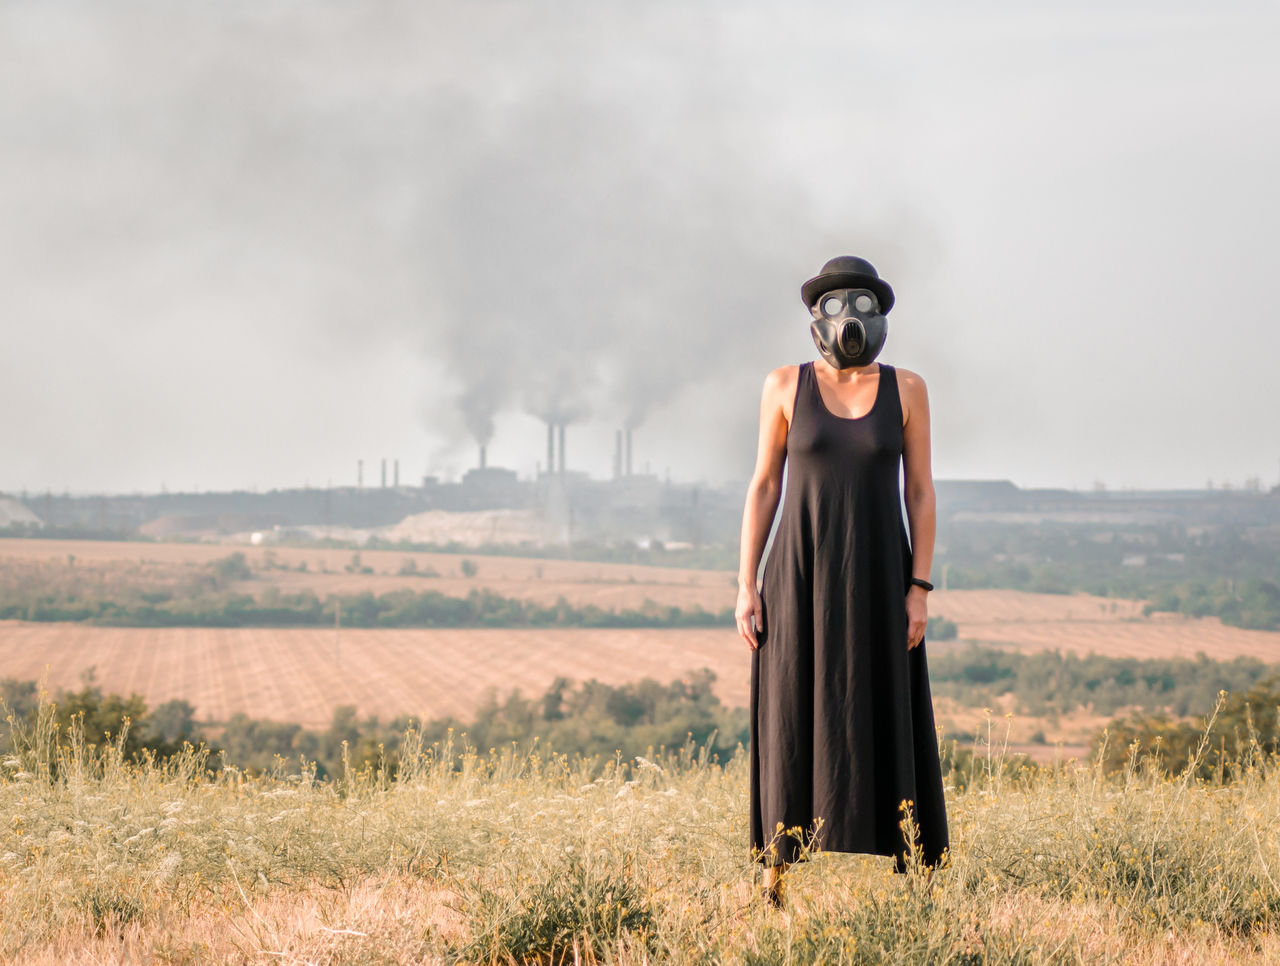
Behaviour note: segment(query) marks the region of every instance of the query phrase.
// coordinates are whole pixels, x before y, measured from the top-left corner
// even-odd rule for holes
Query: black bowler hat
[[[824,292],[840,288],[865,288],[875,293],[878,299],[880,314],[887,314],[894,302],[894,294],[890,285],[879,277],[873,265],[865,259],[854,256],[838,256],[824,263],[819,274],[802,284],[801,293],[806,306],[813,306]]]

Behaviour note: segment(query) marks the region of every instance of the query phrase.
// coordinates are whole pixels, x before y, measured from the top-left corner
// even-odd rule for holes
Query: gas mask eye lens
[[[842,300],[835,296],[831,296],[824,299],[821,304],[821,310],[825,316],[831,317],[839,314],[843,306]]]
[[[861,312],[867,312],[873,310],[874,302],[872,297],[866,294],[859,294],[854,301],[854,307]]]

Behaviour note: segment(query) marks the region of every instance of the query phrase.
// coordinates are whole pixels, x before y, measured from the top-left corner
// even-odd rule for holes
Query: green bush
[[[209,568],[218,580],[222,582],[247,580],[252,579],[252,572],[243,553],[238,551],[224,558],[221,558],[210,563]]]
[[[481,961],[556,962],[572,961],[575,941],[587,946],[606,947],[623,934],[637,934],[652,954],[656,951],[651,942],[655,921],[645,890],[624,870],[615,870],[603,863],[587,863],[576,852],[540,871],[528,885],[520,903],[511,903],[508,889],[481,884],[471,887],[463,898],[478,925],[468,940],[457,947],[456,954],[467,961]]]
[[[281,761],[310,760],[320,781],[342,775],[346,759],[354,768],[381,771],[394,778],[400,768],[403,735],[410,730],[429,741],[443,741],[452,733],[466,732],[479,747],[493,748],[547,741],[566,753],[608,757],[620,751],[630,756],[645,754],[652,747],[678,747],[690,739],[701,744],[714,759],[727,760],[750,738],[746,709],[725,707],[713,692],[715,673],[705,669],[665,684],[649,678],[616,686],[590,680],[575,684],[560,676],[543,694],[528,698],[517,689],[502,698],[492,688],[469,721],[448,717],[422,723],[405,714],[384,723],[376,714],[360,719],[354,706],[338,705],[327,728],[312,731],[296,723],[256,719],[239,712],[221,726],[196,721],[192,705],[176,699],[149,711],[143,697],[106,694],[88,677],[81,691],[56,693],[52,725],[65,735],[75,726],[86,744],[95,748],[117,743],[124,758],[135,761],[149,756],[160,762],[182,751],[184,744],[206,746],[218,769],[230,764],[253,775],[268,774]],[[0,729],[0,753],[35,729],[38,704],[35,683],[0,680],[0,696],[14,722]]]
[[[1175,716],[1187,716],[1208,707],[1219,690],[1237,691],[1251,687],[1275,672],[1275,667],[1245,656],[1228,661],[1215,661],[1202,654],[1194,658],[1123,658],[1052,650],[1027,653],[971,643],[961,648],[938,650],[928,656],[932,694],[949,697],[971,707],[991,706],[1001,695],[1015,694],[1019,713],[1037,715],[1066,712],[1090,705],[1099,714],[1113,714],[1123,707],[1134,706],[1154,712],[1162,709]]]
[[[1250,688],[1233,693],[1221,692],[1220,708],[1196,723],[1174,722],[1166,712],[1147,713],[1132,712],[1127,717],[1113,721],[1094,737],[1092,753],[1110,770],[1120,770],[1131,760],[1146,762],[1166,775],[1178,775],[1193,764],[1196,778],[1221,782],[1234,777],[1232,771],[1247,767],[1255,758],[1280,754],[1280,675],[1275,675]]]
[[[36,621],[77,621],[116,626],[332,626],[340,608],[340,625],[355,627],[688,627],[733,626],[732,607],[713,613],[696,606],[690,609],[646,603],[640,608],[611,611],[593,605],[573,606],[562,596],[550,605],[504,597],[486,588],[475,588],[464,597],[452,597],[435,590],[415,591],[407,588],[376,595],[369,591],[327,596],[323,602],[310,590],[287,593],[270,586],[258,597],[203,588],[191,594],[131,591],[107,597],[86,596],[70,598],[56,592],[0,592],[0,618]]]
[[[958,635],[958,627],[956,623],[940,616],[935,616],[928,619],[926,634],[927,639],[939,641],[946,640],[954,640]]]

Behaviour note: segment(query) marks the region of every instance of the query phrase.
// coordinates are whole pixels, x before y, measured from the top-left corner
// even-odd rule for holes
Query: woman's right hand
[[[751,584],[740,584],[735,613],[736,622],[739,633],[752,651],[758,647],[757,630],[764,630],[763,604],[755,586]]]

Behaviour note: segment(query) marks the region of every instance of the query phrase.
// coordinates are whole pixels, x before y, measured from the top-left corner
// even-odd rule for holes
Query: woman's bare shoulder
[[[925,388],[925,380],[920,374],[912,370],[901,367],[894,367],[900,382],[915,388]]]
[[[912,413],[917,412],[927,415],[928,409],[928,390],[924,379],[920,374],[905,368],[895,367],[903,413],[904,425],[909,421]]]
[[[792,409],[796,393],[800,364],[779,366],[770,371],[765,379],[762,400],[762,412],[766,410],[780,414],[789,428],[793,417]]]
[[[778,366],[768,373],[765,380],[766,387],[773,389],[784,389],[790,386],[794,386],[797,379],[800,366],[796,364]]]
[[[919,373],[905,368],[895,367],[898,381],[902,395],[908,398],[927,399],[927,386],[924,378]]]
[[[765,378],[763,392],[765,402],[779,406],[786,413],[789,409],[789,404],[795,393],[800,365],[782,365],[770,371]]]

